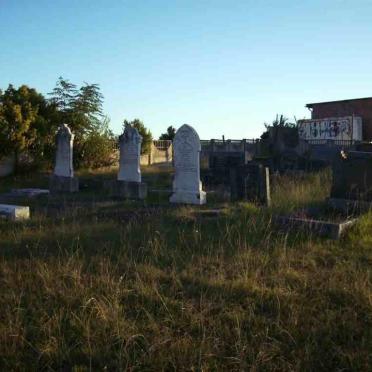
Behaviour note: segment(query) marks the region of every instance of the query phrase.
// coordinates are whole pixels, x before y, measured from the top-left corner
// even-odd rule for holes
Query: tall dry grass
[[[138,216],[138,206],[124,203],[103,206],[98,203],[90,208],[49,218],[40,212],[31,222],[22,225],[0,222],[0,366],[2,370],[233,370],[368,370],[371,356],[372,309],[370,267],[371,263],[372,219],[368,214],[342,241],[334,242],[295,232],[280,232],[271,225],[271,213],[247,203],[233,204],[225,214],[215,219],[197,217],[192,207],[183,209],[152,209]],[[273,211],[287,211],[304,204],[317,203],[329,185],[329,176],[323,173],[295,180],[289,178],[276,180],[273,198]],[[127,218],[128,210],[133,217]]]

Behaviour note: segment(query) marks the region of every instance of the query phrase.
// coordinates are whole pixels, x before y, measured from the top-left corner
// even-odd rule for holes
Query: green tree
[[[11,85],[7,88],[0,98],[0,109],[1,113],[0,118],[0,149],[1,155],[8,155],[14,153],[16,162],[16,170],[18,166],[19,158],[20,153],[30,147],[35,143],[37,136],[37,129],[31,125],[36,121],[38,113],[38,106],[32,104],[31,96],[36,95],[36,91],[24,85],[16,89]]]
[[[282,128],[286,128],[295,129],[297,128],[297,124],[289,121],[289,119],[282,114],[280,116],[277,114],[274,120],[270,123],[264,123],[265,129],[266,129],[261,136],[261,139],[268,139],[270,135],[270,128],[274,128],[275,129],[271,129],[276,133]]]
[[[64,123],[68,124],[72,127],[72,119],[73,107],[75,103],[78,92],[77,93],[76,85],[71,83],[67,80],[61,77],[57,80],[55,88],[48,94],[50,97],[49,102],[57,108],[58,112],[58,125]]]
[[[167,128],[167,132],[160,135],[159,140],[172,140],[172,142],[174,138],[176,133],[176,129],[172,126],[170,126]]]
[[[58,124],[65,123],[69,125],[75,136],[77,142],[83,142],[84,136],[90,132],[98,129],[103,118],[102,110],[103,98],[98,84],[90,84],[86,83],[78,89],[77,89],[76,85],[61,77],[57,81],[55,88],[49,94],[50,98],[50,102],[54,104],[57,108],[59,113],[59,117]]]
[[[109,127],[110,120],[105,116],[96,128],[89,132],[84,141],[82,145],[82,149],[80,163],[86,167],[93,168],[99,168],[99,167],[112,165],[114,162],[114,150],[116,142],[117,141],[115,137]]]
[[[75,136],[74,145],[74,161],[76,166],[80,166],[95,167],[107,160],[107,155],[103,156],[103,151],[107,154],[112,151],[111,140],[112,135],[105,129],[108,124],[108,120],[104,118],[102,111],[103,97],[98,84],[91,84],[85,83],[79,88],[68,80],[60,77],[50,95],[50,102],[58,108],[58,124],[65,123],[69,125]],[[97,146],[100,150],[95,151],[93,146]]]
[[[39,93],[34,89],[30,89],[30,94],[29,98],[33,107],[37,107],[37,115],[30,127],[36,134],[33,142],[29,145],[27,150],[37,162],[44,161],[50,162],[54,160],[55,150],[55,136],[58,126],[58,114],[57,106],[47,101],[43,95]]]
[[[130,125],[138,130],[139,134],[143,137],[142,138],[141,154],[146,154],[150,153],[152,144],[153,138],[151,131],[145,127],[142,121],[138,119],[135,119],[131,121],[129,121],[125,119],[123,122],[123,129],[124,131],[126,125]]]
[[[296,127],[296,123],[290,122],[288,118],[286,118],[282,113],[280,116],[277,114],[275,119],[273,120],[271,124],[265,123],[264,122],[265,128],[274,127],[281,127],[292,128]]]

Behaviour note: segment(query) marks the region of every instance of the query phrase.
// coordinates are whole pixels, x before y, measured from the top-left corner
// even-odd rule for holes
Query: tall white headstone
[[[79,181],[77,177],[74,177],[73,162],[73,144],[74,136],[67,124],[61,124],[57,132],[56,141],[57,148],[56,151],[56,158],[54,172],[50,179],[50,190],[52,193],[59,192],[77,192],[79,189]]]
[[[173,143],[174,155],[175,175],[173,183],[173,193],[170,198],[170,202],[175,203],[196,204],[200,205],[206,203],[206,194],[202,189],[202,184],[200,180],[200,153],[201,149],[200,140],[198,134],[191,126],[185,124],[177,130]]]
[[[67,124],[62,124],[58,129],[56,143],[57,141],[56,161],[54,171],[54,175],[58,176],[67,177],[74,177],[73,164],[73,144],[74,136],[71,131]]]
[[[129,125],[125,127],[124,133],[120,136],[119,140],[120,150],[119,171],[117,179],[120,181],[136,182],[141,183],[140,157],[142,138],[137,129]]]

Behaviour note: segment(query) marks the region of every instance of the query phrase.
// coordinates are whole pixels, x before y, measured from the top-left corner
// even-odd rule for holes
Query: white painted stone
[[[173,183],[173,193],[170,199],[170,203],[175,203],[196,204],[200,205],[206,203],[206,194],[202,189],[202,184],[200,180],[200,153],[201,149],[200,140],[198,134],[191,126],[185,124],[177,130],[173,143],[174,155],[175,175]]]
[[[27,206],[21,206],[4,204],[0,204],[0,217],[4,217],[7,219],[15,221],[28,219],[30,218],[30,214],[29,207]]]
[[[54,175],[58,176],[67,177],[74,177],[73,164],[73,144],[74,136],[71,131],[67,124],[62,124],[59,128],[56,139],[57,146],[56,155],[56,161],[54,171]]]
[[[124,133],[120,136],[119,141],[120,149],[119,172],[117,178],[120,181],[141,182],[140,157],[142,138],[137,129],[129,125],[125,127]]]

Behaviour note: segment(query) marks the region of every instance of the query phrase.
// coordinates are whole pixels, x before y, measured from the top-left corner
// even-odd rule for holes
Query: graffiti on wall
[[[322,139],[329,140],[327,139],[336,140],[346,140],[361,139],[359,138],[355,138],[356,131],[354,127],[356,125],[360,125],[360,118],[355,118],[351,117],[332,118],[320,119],[316,119],[302,120],[298,121],[299,135],[300,138],[306,140]]]

